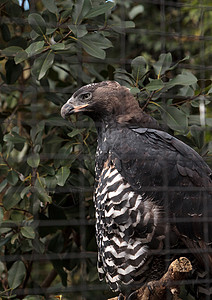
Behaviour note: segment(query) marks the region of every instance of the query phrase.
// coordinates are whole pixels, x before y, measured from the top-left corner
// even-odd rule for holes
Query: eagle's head
[[[94,120],[103,118],[107,116],[110,116],[114,118],[119,117],[125,115],[129,112],[129,107],[131,111],[135,105],[137,110],[139,109],[139,105],[130,92],[128,88],[121,86],[118,82],[112,81],[104,81],[99,83],[93,83],[82,87],[74,93],[70,99],[65,103],[61,109],[61,114],[63,118],[64,118],[74,113],[82,112],[86,114],[91,116]]]
[[[95,121],[101,122],[103,120],[107,121],[112,120],[120,124],[138,125],[142,127],[158,128],[157,121],[152,118],[141,110],[137,101],[130,92],[128,88],[121,86],[118,82],[112,81],[105,81],[98,83],[93,83],[82,87],[74,93],[70,99],[62,106],[61,111],[61,116],[65,118],[74,113],[82,112],[91,117]]]

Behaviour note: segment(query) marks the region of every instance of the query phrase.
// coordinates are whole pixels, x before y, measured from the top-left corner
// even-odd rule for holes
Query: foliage
[[[202,156],[211,151],[210,132],[203,127],[212,126],[210,105],[212,90],[211,81],[204,78],[198,79],[198,75],[180,66],[188,62],[186,46],[182,51],[183,55],[176,61],[176,51],[159,54],[159,44],[153,46],[152,35],[143,37],[142,44],[147,41],[142,51],[139,43],[140,37],[134,27],[141,28],[144,21],[140,16],[148,14],[150,7],[129,1],[121,1],[113,2],[97,0],[70,1],[50,0],[29,1],[30,9],[24,10],[24,0],[21,7],[18,1],[0,0],[1,18],[0,27],[1,31],[0,44],[1,53],[0,74],[2,79],[0,113],[1,118],[0,137],[0,248],[2,260],[0,264],[0,296],[6,299],[14,297],[28,299],[40,299],[44,293],[58,295],[66,286],[69,293],[76,291],[74,295],[75,299],[81,294],[81,281],[91,285],[98,283],[96,268],[96,250],[92,194],[94,179],[94,163],[96,132],[90,119],[80,115],[71,117],[70,121],[64,120],[60,117],[60,107],[69,97],[77,87],[91,82],[109,79],[116,80],[130,88],[144,110],[153,115],[173,133],[196,149]],[[131,61],[125,65],[119,61],[123,38],[128,40],[125,54]],[[95,285],[92,292],[84,292],[86,299],[106,297],[102,295],[101,288]],[[194,22],[191,12],[184,9],[185,18],[181,22]],[[156,27],[158,20],[158,8],[154,7],[153,11]],[[37,261],[42,261],[42,273],[36,267]],[[207,110],[206,118],[199,113],[199,108]],[[167,18],[174,14],[174,9],[167,12]],[[30,292],[36,296],[25,295]],[[76,286],[75,290],[70,288]]]

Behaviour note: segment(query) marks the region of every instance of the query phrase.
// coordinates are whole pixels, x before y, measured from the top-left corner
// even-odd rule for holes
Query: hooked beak
[[[61,109],[61,115],[64,119],[68,116],[74,113],[80,112],[81,111],[90,104],[74,105],[70,104],[72,103],[67,103],[63,105]]]

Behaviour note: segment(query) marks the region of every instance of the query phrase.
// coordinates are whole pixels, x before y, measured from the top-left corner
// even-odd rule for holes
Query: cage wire
[[[60,208],[63,204],[63,200],[56,202],[52,214],[55,214],[55,219],[44,218],[40,219],[36,216],[33,224],[36,236],[42,227],[50,234],[55,227],[63,231],[63,236],[56,236],[48,252],[43,249],[39,254],[36,250],[28,253],[15,253],[4,252],[4,246],[1,251],[1,260],[3,264],[11,265],[15,262],[22,261],[33,265],[33,277],[37,280],[43,277],[43,286],[34,285],[26,287],[20,285],[15,290],[16,299],[23,299],[31,294],[31,298],[25,299],[57,299],[90,300],[96,298],[101,300],[110,298],[114,295],[109,289],[105,282],[99,282],[96,267],[97,251],[94,245],[88,247],[88,239],[92,240],[95,233],[95,218],[94,209],[90,208],[93,189],[93,184],[89,186],[84,177],[80,173],[75,175],[80,181],[80,185],[60,187],[53,191],[57,197],[65,196],[72,200],[72,206],[68,208],[68,199],[63,207],[69,215],[69,219],[63,219],[59,216],[61,212]],[[148,21],[148,27],[122,28],[122,32],[118,37],[121,51],[114,56],[110,51],[104,60],[98,61],[90,57],[85,59],[87,64],[92,63],[106,67],[110,64],[119,68],[128,70],[133,58],[129,53],[134,52],[134,57],[142,54],[142,45],[148,38],[154,46],[156,53],[166,53],[171,47],[175,54],[174,61],[182,59],[182,48],[186,46],[187,52],[193,47],[198,48],[199,58],[195,63],[189,63],[183,62],[179,67],[198,73],[199,79],[209,78],[212,67],[206,58],[210,57],[208,52],[212,45],[212,36],[205,32],[206,22],[211,22],[207,19],[212,10],[211,1],[194,1],[190,2],[184,1],[146,0],[142,1],[132,1],[128,2],[142,5],[144,10],[155,11],[159,14],[159,24],[152,19],[152,23]],[[171,249],[169,233],[165,240],[165,248],[159,252],[165,258],[168,268],[173,254],[181,256],[191,255],[191,250],[187,248],[181,249]],[[189,279],[182,283],[186,286],[190,284],[198,285],[204,284],[205,288],[210,290],[212,280],[209,270],[209,263],[206,263],[204,277],[195,279]],[[196,19],[196,26],[195,30],[190,30],[182,22],[184,13],[192,10]],[[84,84],[82,79],[78,77],[77,86],[71,90],[61,87],[54,88],[52,92],[63,94],[63,98],[67,100],[71,93]],[[206,112],[205,99],[200,97],[199,106],[200,123],[202,130],[206,130]],[[85,72],[83,68],[84,57],[81,51],[77,53],[77,61],[73,62],[71,56],[69,60],[70,66],[76,64],[81,73]],[[204,201],[204,216],[203,220],[205,240],[208,240],[208,222],[212,222],[207,216],[207,201]],[[36,107],[40,94],[47,92],[40,87],[34,86],[31,102]],[[119,5],[122,22],[129,20],[127,5]],[[179,222],[191,222],[191,220],[182,218],[177,220],[171,220],[167,209],[165,217],[167,224]],[[168,207],[169,195],[172,191],[176,191],[178,187],[172,189],[166,185],[162,189],[166,191],[165,207]],[[91,131],[91,123],[86,118],[85,122],[79,117],[78,125],[81,129],[87,126]],[[87,150],[79,155],[79,159],[95,159]],[[54,153],[54,159],[67,160],[67,153]],[[35,126],[38,122],[36,108],[32,115],[31,124]],[[137,49],[130,49],[131,40],[136,36],[137,40]],[[75,240],[73,247],[67,250],[65,246],[71,238]],[[68,276],[68,286],[61,285],[61,277]],[[169,92],[162,94],[164,106],[170,96]],[[30,6],[31,12],[36,12],[36,1],[31,1]],[[175,11],[176,18],[171,18],[167,15],[170,10]],[[12,92],[16,90],[16,84],[6,85]],[[53,153],[43,153],[42,161],[48,158]],[[183,299],[194,299],[184,291]],[[58,105],[54,110],[55,115],[61,113]],[[60,243],[64,245],[57,253],[53,249],[59,247]],[[167,182],[167,175],[164,171],[164,182]],[[15,18],[15,24],[23,21]],[[2,94],[4,91],[5,85],[1,84]],[[72,269],[68,265],[77,262]],[[49,282],[57,282],[54,286],[49,285]],[[211,295],[206,295],[205,299],[211,299]],[[209,250],[202,249],[202,255]],[[154,16],[148,15],[149,21]],[[67,264],[67,268],[63,265],[65,260]],[[15,220],[12,226],[16,227]],[[138,18],[143,18],[142,13]],[[13,18],[7,19],[14,22]],[[212,162],[208,159],[210,166]],[[3,238],[5,233],[1,232]],[[73,211],[76,213],[73,218]],[[85,142],[83,147],[87,147]],[[196,189],[191,188],[191,192]]]

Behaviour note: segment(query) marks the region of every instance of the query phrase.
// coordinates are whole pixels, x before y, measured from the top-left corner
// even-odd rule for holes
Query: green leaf
[[[86,25],[84,24],[79,24],[81,25],[75,24],[71,25],[68,26],[71,31],[72,29],[72,31],[77,38],[80,38],[86,35],[88,31],[87,32]]]
[[[212,94],[212,86],[207,93],[208,94]]]
[[[132,60],[131,66],[132,70],[132,74],[136,81],[137,82],[146,74],[147,70],[147,64],[145,58],[143,56],[140,56],[136,57],[136,58]]]
[[[52,51],[50,51],[46,53],[41,57],[38,59],[40,59],[40,63],[41,67],[38,78],[38,80],[42,79],[45,75],[48,70],[52,65],[53,64],[55,55],[54,54]]]
[[[80,24],[85,15],[86,15],[91,8],[91,1],[89,0],[82,0],[80,1],[76,1],[74,7],[72,14],[73,22],[75,24]]]
[[[174,78],[168,82],[166,86],[169,88],[177,85],[181,85],[186,86],[195,84],[197,82],[197,78],[190,72],[186,72],[185,74],[180,74],[178,75]]]
[[[13,186],[9,188],[3,197],[3,204],[6,210],[9,210],[15,206],[20,202],[21,198],[20,194],[22,189],[22,188],[21,184],[20,186]]]
[[[135,23],[132,21],[115,21],[109,20],[108,22],[108,26],[110,26],[112,30],[114,30],[116,32],[121,33],[125,33],[125,29],[128,28],[133,28],[135,27]]]
[[[57,44],[51,45],[51,49],[55,51],[64,50],[65,48],[65,44],[63,43],[59,43]]]
[[[186,57],[180,60],[166,71],[170,71],[174,69],[178,66],[178,64],[184,61],[189,59],[189,56],[186,56]]]
[[[202,89],[204,89],[210,85],[211,85],[212,81],[208,79],[199,79],[197,82],[198,86]]]
[[[56,175],[57,180],[57,184],[60,186],[64,186],[65,183],[70,174],[70,169],[67,167],[61,167],[58,171]]]
[[[51,197],[47,194],[47,192],[45,188],[46,186],[45,179],[40,177],[36,179],[35,186],[34,186],[35,188],[35,192],[39,200],[45,203],[47,203],[45,202],[51,203],[52,201]]]
[[[137,15],[143,13],[144,11],[144,6],[142,5],[137,5],[133,7],[129,13],[129,17],[130,19],[134,19]]]
[[[83,132],[84,130],[85,129],[81,129],[75,128],[77,129],[73,129],[72,132],[68,133],[67,135],[72,138],[73,137]]]
[[[15,56],[19,51],[23,51],[23,49],[21,47],[17,46],[11,46],[6,48],[1,51],[2,53],[3,54],[7,56]]]
[[[157,76],[159,77],[164,74],[167,70],[169,70],[170,65],[171,67],[172,60],[172,56],[170,52],[166,54],[162,54],[159,56],[159,60],[154,64],[153,65],[154,70]]]
[[[173,106],[170,106],[166,107],[163,117],[163,119],[171,129],[184,133],[185,133],[188,128],[188,119],[186,114],[179,109]]]
[[[4,218],[4,211],[2,207],[0,207],[0,222],[2,222]]]
[[[144,87],[149,91],[155,91],[163,88],[164,86],[164,84],[162,80],[160,79],[157,79],[153,80]]]
[[[138,95],[136,94],[140,93],[140,89],[136,87],[132,87],[131,86],[130,91],[133,95]]]
[[[28,56],[25,50],[22,49],[22,50],[17,53],[14,59],[15,63],[18,64],[27,59],[28,57]]]
[[[42,52],[44,48],[44,41],[37,41],[39,42],[35,42],[31,44],[30,45],[29,47],[25,49],[25,50],[29,57],[36,55]]]
[[[33,228],[29,226],[23,226],[25,227],[21,227],[21,234],[25,237],[30,239],[34,239],[35,237],[35,232]]]
[[[13,170],[12,170],[8,173],[7,178],[8,183],[10,183],[12,185],[16,185],[17,181],[18,183],[19,178],[17,173]]]
[[[6,186],[7,184],[7,179],[4,179],[0,184],[0,194]]]
[[[40,161],[40,157],[38,153],[33,153],[27,158],[27,162],[29,166],[33,168],[37,168],[39,165]]]
[[[6,63],[5,65],[6,75],[6,83],[8,84],[12,84],[16,82],[19,77],[22,73],[23,69],[21,65],[20,64],[16,65],[13,59],[9,59]]]
[[[89,11],[85,16],[85,18],[93,18],[97,16],[101,15],[107,12],[113,8],[114,7],[114,3],[110,2],[108,2],[103,4],[96,6],[98,7],[94,7],[91,9]]]
[[[9,28],[7,25],[7,24],[4,23],[0,25],[2,36],[3,40],[6,42],[8,42],[11,38],[11,36]]]
[[[54,0],[42,0],[43,3],[46,8],[47,9],[51,12],[53,13],[57,13],[58,11],[57,7]]]
[[[105,51],[102,49],[108,49],[106,48],[112,47],[112,43],[106,38],[102,35],[98,33],[90,33],[92,34],[87,34],[87,35],[79,39],[78,40],[78,41],[85,51],[92,56],[102,59],[104,59],[106,55]]]
[[[15,144],[18,143],[25,143],[26,139],[15,132],[13,131],[14,132],[5,135],[3,139],[4,139],[5,142],[11,142]]]
[[[197,147],[199,148],[197,149],[201,149],[204,145],[204,129],[199,126],[195,125],[194,125],[190,127],[190,131],[193,138]]]
[[[42,16],[36,13],[33,13],[28,16],[28,21],[32,28],[37,34],[41,35],[45,35],[46,31],[46,25],[45,21],[42,17]]]
[[[13,289],[17,288],[23,281],[26,275],[26,269],[24,263],[21,261],[16,261],[9,270],[8,273],[8,283],[10,288]]]

